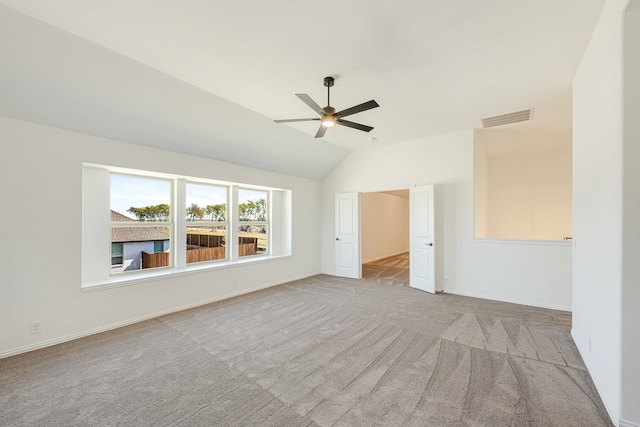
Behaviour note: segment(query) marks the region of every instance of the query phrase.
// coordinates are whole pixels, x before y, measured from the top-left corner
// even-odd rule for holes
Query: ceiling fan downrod
[[[330,106],[330,88],[334,86],[334,78],[330,76],[328,76],[324,78],[324,86],[327,87],[327,105],[323,110],[327,115],[331,115],[335,113],[335,109]]]

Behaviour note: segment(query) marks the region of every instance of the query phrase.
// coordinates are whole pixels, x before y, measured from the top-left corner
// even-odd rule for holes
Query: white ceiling
[[[513,128],[565,132],[571,129],[571,82],[605,0],[470,0],[340,1],[275,0],[195,1],[145,0],[0,0],[0,33],[0,114],[97,135],[317,179],[329,173],[350,151],[466,129],[481,127],[480,118],[535,107],[534,120],[508,126]],[[329,75],[336,77],[330,103],[340,110],[374,98],[381,107],[351,116],[350,120],[376,127],[370,134],[343,127],[330,128],[324,139],[313,139],[318,123],[274,124],[272,119],[312,117],[316,114],[293,94],[308,93],[321,107],[327,103],[322,78]]]

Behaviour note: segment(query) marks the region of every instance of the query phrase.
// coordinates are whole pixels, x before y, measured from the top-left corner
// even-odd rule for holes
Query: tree
[[[142,208],[130,207],[127,211],[135,216],[138,221],[145,221],[146,217],[145,208]]]
[[[249,200],[245,203],[238,204],[239,216],[239,221],[266,221],[266,199],[261,198],[255,201]]]
[[[217,204],[215,205],[207,205],[205,209],[205,213],[208,217],[210,221],[225,221],[226,217],[226,204]]]
[[[160,204],[153,207],[153,215],[156,220],[161,221],[166,221],[169,219],[170,215],[170,206],[166,204]]]
[[[256,212],[256,220],[259,221],[266,221],[266,199],[262,198],[256,201],[255,200]]]
[[[205,215],[205,210],[197,205],[198,204],[191,204],[191,206],[187,207],[187,221],[191,221],[202,220],[202,219]]]
[[[166,204],[160,204],[158,205],[142,207],[132,207],[127,210],[135,216],[138,221],[167,221],[170,216],[170,206]]]

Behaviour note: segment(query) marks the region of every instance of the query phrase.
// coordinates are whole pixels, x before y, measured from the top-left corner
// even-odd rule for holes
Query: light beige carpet
[[[570,313],[448,295],[432,295],[409,288],[377,283],[376,279],[352,280],[321,275],[7,359],[0,360],[0,426],[470,426],[611,426],[610,421],[570,336]]]
[[[400,254],[369,262],[362,265],[362,275],[364,279],[375,279],[374,283],[398,286],[409,286],[409,266],[410,256],[409,252]]]

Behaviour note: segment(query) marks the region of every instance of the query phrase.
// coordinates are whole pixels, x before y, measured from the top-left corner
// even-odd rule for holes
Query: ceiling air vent
[[[482,123],[484,128],[494,127],[518,122],[531,120],[533,113],[533,108],[524,110],[507,114],[490,117],[482,119]]]

